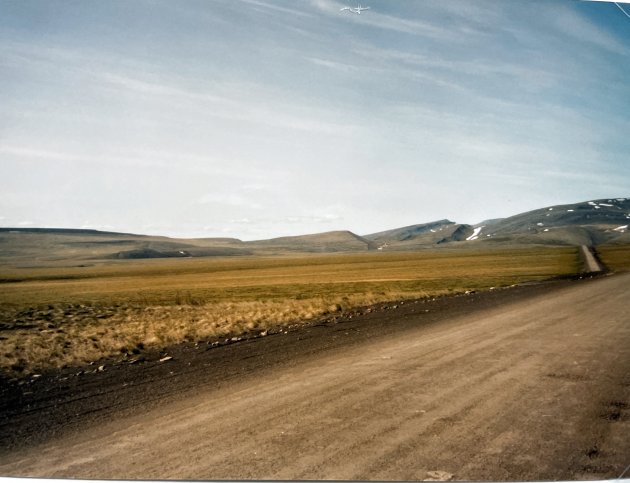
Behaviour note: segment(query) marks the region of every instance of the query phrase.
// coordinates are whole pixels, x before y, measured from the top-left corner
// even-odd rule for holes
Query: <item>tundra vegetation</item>
[[[100,261],[90,266],[70,266],[3,269],[0,287],[0,370],[8,375],[24,375],[58,367],[80,365],[107,357],[132,358],[143,351],[158,350],[184,341],[205,342],[240,336],[260,336],[287,326],[381,302],[407,300],[502,287],[579,272],[582,264],[576,247],[530,247],[516,249],[436,250],[297,256]],[[604,252],[605,263],[614,264],[628,256],[628,250],[612,247]]]
[[[615,272],[630,271],[630,244],[619,244],[617,245],[602,245],[597,247],[597,251],[601,260],[607,268]]]

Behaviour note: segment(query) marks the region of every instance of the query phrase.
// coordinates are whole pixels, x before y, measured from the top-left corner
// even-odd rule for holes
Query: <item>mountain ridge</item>
[[[369,251],[398,251],[445,247],[515,245],[597,245],[605,243],[630,243],[630,198],[609,198],[539,208],[504,218],[490,219],[474,225],[458,223],[444,219],[361,235],[345,230],[340,230],[251,241],[243,241],[236,238],[195,238],[185,239],[86,229],[58,228],[6,227],[0,228],[0,265],[13,261],[74,259],[76,260],[166,258],[188,258],[192,257],[274,255],[306,253],[335,253]]]

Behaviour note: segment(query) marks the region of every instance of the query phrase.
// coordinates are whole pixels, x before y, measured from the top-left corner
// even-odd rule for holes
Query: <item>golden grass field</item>
[[[263,334],[269,329],[379,302],[417,298],[504,286],[580,272],[581,264],[577,248],[534,247],[517,249],[467,250],[442,250],[414,252],[308,255],[298,257],[204,258],[96,262],[95,266],[3,269],[0,286],[0,370],[10,373],[29,373],[66,365],[78,365],[117,354],[122,357],[148,349],[159,349],[175,343],[249,334]],[[617,254],[613,249],[605,255],[612,260]]]
[[[601,261],[610,269],[616,272],[626,271],[630,271],[630,245],[625,244],[623,245],[609,245],[596,247],[599,254]]]

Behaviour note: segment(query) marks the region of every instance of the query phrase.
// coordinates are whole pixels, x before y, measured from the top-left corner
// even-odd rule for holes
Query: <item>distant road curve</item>
[[[581,245],[582,254],[584,258],[586,271],[590,273],[598,273],[603,271],[603,267],[601,265],[594,256],[589,247],[585,245]]]
[[[630,313],[627,301],[630,290],[630,273],[580,281],[525,299],[469,311],[383,337],[378,337],[268,371],[260,371],[255,377],[209,388],[200,387],[191,396],[163,404],[131,416],[112,419],[42,444],[0,455],[1,475],[123,479],[183,479],[190,480],[255,479],[420,480],[429,478],[477,481],[535,481],[613,479],[622,474],[630,459]],[[343,324],[335,329],[335,337],[346,337]],[[422,315],[408,314],[410,320]]]

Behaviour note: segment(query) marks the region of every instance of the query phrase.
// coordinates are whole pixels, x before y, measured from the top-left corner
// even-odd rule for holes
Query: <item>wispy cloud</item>
[[[360,16],[352,15],[345,16],[346,21],[358,23],[379,29],[390,30],[395,32],[415,35],[444,40],[446,39],[457,40],[457,34],[444,28],[434,26],[430,23],[402,18],[396,16],[380,13],[376,10],[371,10],[369,14]],[[341,8],[348,6],[336,0],[311,0],[311,4],[320,11],[330,16],[339,16]]]
[[[227,157],[180,152],[170,152],[163,150],[151,150],[127,148],[121,149],[112,149],[108,151],[96,153],[90,150],[82,151],[62,151],[52,148],[33,148],[29,146],[11,145],[0,145],[0,158],[6,165],[10,161],[37,163],[76,165],[92,165],[146,168],[160,168],[171,171],[175,166],[178,172],[186,172],[231,178],[248,179],[251,174],[254,178],[262,173],[253,166],[250,160],[243,160]],[[243,171],[243,166],[248,166],[248,171]]]
[[[544,88],[554,85],[563,77],[561,72],[547,68],[538,67],[514,63],[507,59],[497,59],[493,61],[482,59],[471,60],[467,59],[443,58],[401,50],[386,49],[370,46],[370,49],[353,48],[352,52],[362,58],[384,63],[411,71],[416,75],[423,76],[428,79],[438,80],[442,83],[461,88],[471,84],[471,75],[475,79],[487,79],[493,76],[503,76],[531,88]]]
[[[274,13],[282,13],[300,17],[313,17],[312,14],[301,9],[284,7],[276,4],[261,0],[240,0],[240,2],[250,6],[257,7],[261,10],[266,10],[270,11]]]
[[[108,85],[154,98],[160,102],[167,102],[171,105],[180,108],[184,105],[207,116],[276,127],[278,128],[333,135],[350,135],[353,128],[346,123],[341,124],[333,120],[341,117],[333,112],[311,104],[288,103],[283,98],[283,94],[259,85],[252,84],[244,86],[216,86],[221,95],[210,93],[193,86],[185,88],[174,86],[163,81],[159,82],[143,80],[126,75],[103,73],[102,80]]]
[[[587,19],[574,10],[562,5],[546,6],[550,14],[543,17],[552,19],[553,24],[557,26],[559,30],[571,37],[578,43],[588,43],[609,51],[626,56],[630,56],[630,47],[622,42],[612,34],[603,30],[592,22]]]
[[[40,70],[42,76],[54,74],[54,78],[62,79],[71,71],[73,76],[80,75],[89,81],[90,88],[111,90],[113,94],[134,93],[135,102],[144,98],[153,103],[157,102],[167,104],[180,110],[184,107],[206,116],[313,133],[351,135],[352,128],[348,123],[340,124],[335,121],[340,115],[315,104],[287,102],[282,91],[252,82],[242,83],[209,82],[205,79],[182,78],[176,74],[168,74],[168,79],[153,66],[147,65],[139,69],[130,62],[104,62],[102,66],[89,63],[90,52],[57,48],[37,48],[20,44],[0,48],[4,58]],[[343,64],[314,58],[312,62],[329,67],[343,68]],[[142,77],[131,73],[144,72]]]
[[[316,65],[321,66],[335,70],[346,72],[353,72],[359,70],[356,66],[351,64],[338,62],[326,59],[319,58],[313,57],[309,57],[306,59]]]
[[[79,161],[84,159],[76,154],[63,153],[54,151],[30,148],[26,146],[0,145],[0,155],[19,158],[21,159],[25,158],[37,160],[50,161]]]
[[[208,193],[199,198],[197,202],[199,204],[214,204],[222,206],[242,207],[255,210],[258,210],[262,208],[261,204],[241,194],[232,192],[218,191],[219,192]]]
[[[134,71],[151,72],[157,70],[157,64],[144,58],[136,56],[122,56],[96,50],[92,47],[84,46],[74,48],[57,45],[50,45],[44,41],[28,42],[17,40],[3,40],[0,44],[0,63],[13,67],[34,69],[36,75],[40,74],[45,75],[53,72],[68,75],[89,75],[93,73],[98,74],[109,69],[121,69],[127,71]]]

